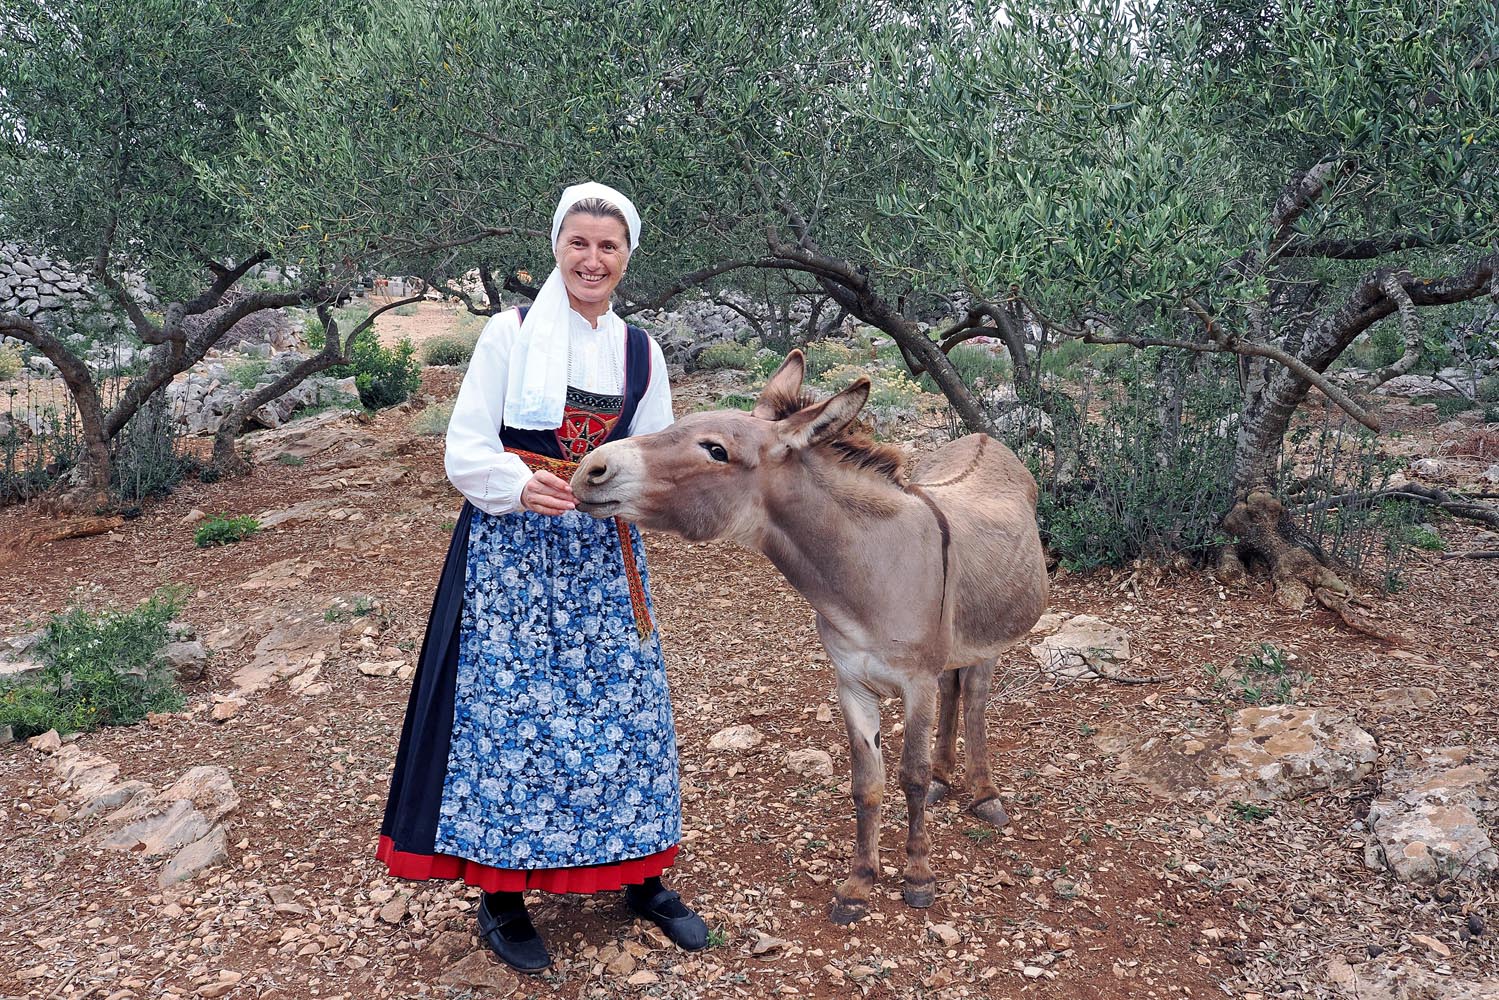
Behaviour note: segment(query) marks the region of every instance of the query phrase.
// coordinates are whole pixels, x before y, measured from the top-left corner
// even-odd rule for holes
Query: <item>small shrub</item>
[[[367,409],[376,410],[402,403],[420,387],[420,366],[415,357],[414,347],[408,339],[402,339],[394,349],[382,346],[370,331],[355,339],[352,355],[352,367],[361,402]]]
[[[416,303],[409,303],[397,307],[390,311],[395,315],[402,317],[410,317],[418,314],[419,308]]]
[[[1446,419],[1475,408],[1476,403],[1462,396],[1456,397],[1439,397],[1433,401],[1438,415],[1441,419]]]
[[[730,369],[749,370],[754,366],[756,359],[756,351],[750,346],[729,341],[709,345],[696,358],[696,367],[706,370],[715,370]]]
[[[469,364],[477,342],[477,332],[470,334],[451,334],[433,338],[424,342],[421,348],[422,362],[428,366],[453,366]]]
[[[1085,362],[1097,350],[1096,345],[1092,345],[1080,340],[1070,338],[1046,346],[1041,352],[1037,360],[1037,366],[1042,373],[1056,375],[1063,375]]]
[[[356,595],[351,599],[347,597],[336,598],[330,607],[325,611],[324,620],[330,623],[344,622],[355,618],[368,616],[376,610],[377,604],[374,598],[368,595]]]
[[[1098,420],[1080,421],[1067,399],[1054,399],[1052,433],[1036,435],[1026,421],[1009,420],[1005,442],[1029,465],[1040,487],[1038,514],[1046,542],[1065,568],[1075,571],[1125,563],[1140,556],[1154,557],[1173,552],[1203,555],[1223,542],[1217,526],[1230,500],[1229,470],[1234,446],[1233,424],[1227,416],[1237,411],[1238,383],[1232,360],[1208,359],[1176,367],[1176,360],[1149,349],[1124,358],[1124,370],[1098,402]],[[1180,394],[1180,411],[1164,412],[1162,398]]]
[[[20,373],[24,365],[22,353],[18,346],[6,343],[0,345],[0,381],[13,379]]]
[[[193,458],[180,454],[181,427],[171,413],[164,393],[157,393],[149,398],[129,421],[110,445],[112,455],[110,493],[125,506],[137,506],[150,496],[167,494],[198,464]]]
[[[867,361],[867,356],[853,348],[840,343],[829,341],[818,341],[808,345],[804,350],[806,361],[806,379],[815,379],[837,368],[855,367],[862,371]]]
[[[440,436],[445,434],[452,414],[453,404],[450,402],[445,404],[431,405],[421,411],[412,419],[411,428],[414,433],[425,436]]]
[[[1270,704],[1283,704],[1291,695],[1296,681],[1305,681],[1305,676],[1290,672],[1286,654],[1273,644],[1261,643],[1253,652],[1238,657],[1229,671],[1220,671],[1210,666],[1207,671],[1214,679],[1214,685],[1219,690],[1232,693],[1244,702],[1255,705]]]
[[[1235,800],[1230,803],[1230,810],[1234,818],[1242,821],[1253,822],[1259,822],[1271,816],[1275,812],[1274,807]]]
[[[1421,525],[1411,525],[1407,528],[1405,541],[1416,548],[1427,551],[1445,551],[1446,547],[1440,535],[1428,527]]]
[[[254,389],[258,385],[261,378],[268,370],[270,363],[268,358],[251,357],[236,361],[226,366],[226,377],[247,392]]]
[[[229,519],[216,515],[211,517],[194,532],[194,544],[201,548],[237,543],[251,536],[259,530],[260,526],[256,518],[247,515]]]
[[[0,723],[12,726],[18,739],[56,729],[61,733],[88,731],[104,725],[128,725],[142,720],[148,712],[177,711],[183,700],[170,669],[159,662],[158,652],[170,639],[167,626],[181,608],[181,591],[169,588],[159,591],[132,611],[93,611],[77,606],[49,620],[36,652],[45,666],[41,676],[0,687]]]
[[[277,454],[273,460],[277,463],[281,465],[293,467],[302,467],[305,463],[305,459],[301,456],[286,452],[282,452]]]

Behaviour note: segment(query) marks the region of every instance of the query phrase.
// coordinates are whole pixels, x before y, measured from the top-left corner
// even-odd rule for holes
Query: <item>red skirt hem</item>
[[[488,892],[517,892],[529,889],[537,889],[554,893],[592,894],[596,892],[617,890],[628,884],[639,884],[652,877],[660,875],[674,863],[681,845],[676,845],[645,857],[601,865],[531,870],[512,870],[495,868],[474,861],[447,855],[427,855],[398,851],[389,836],[380,836],[376,858],[385,863],[393,876],[411,880],[460,880]]]

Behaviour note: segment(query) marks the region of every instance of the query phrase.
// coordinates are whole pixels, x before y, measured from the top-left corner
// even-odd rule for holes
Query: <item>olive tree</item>
[[[267,81],[280,73],[301,27],[329,16],[348,24],[352,5],[234,1],[183,5],[151,0],[122,4],[59,0],[15,0],[0,11],[0,237],[68,261],[90,277],[100,298],[120,314],[149,353],[148,365],[107,405],[97,376],[66,338],[67,329],[38,315],[0,312],[0,334],[31,344],[54,364],[77,405],[84,444],[73,469],[80,507],[98,505],[110,481],[111,445],[132,417],[176,376],[201,359],[237,321],[261,310],[329,299],[338,275],[304,269],[301,284],[267,287],[248,284],[245,277],[275,254],[255,233],[246,238],[224,197],[204,184],[200,171],[234,153],[241,119],[258,113]],[[159,301],[141,301],[126,276],[142,278]]]
[[[914,307],[954,288],[941,280],[913,283],[912,260],[881,268],[863,244],[866,234],[915,254],[911,223],[878,212],[879,197],[905,172],[924,170],[899,132],[869,119],[857,105],[870,91],[871,67],[856,56],[860,45],[925,5],[875,3],[851,10],[793,0],[713,1],[686,6],[635,0],[584,10],[488,0],[416,6],[380,0],[370,6],[368,31],[301,48],[273,91],[268,111],[246,132],[241,159],[218,175],[220,188],[244,198],[244,214],[280,254],[304,266],[344,259],[384,271],[420,275],[482,314],[496,309],[501,291],[527,295],[550,263],[546,239],[552,206],[562,185],[590,177],[625,188],[642,208],[646,233],[621,290],[626,313],[662,306],[687,289],[757,288],[772,274],[788,282],[785,294],[821,299],[892,336],[916,371],[928,370],[970,424],[988,423],[942,349],[917,320]],[[485,292],[476,296],[460,279],[472,272]]]
[[[909,139],[925,167],[881,199],[885,214],[912,223],[933,275],[955,278],[1002,321],[1038,324],[1050,334],[1092,342],[1231,353],[1241,358],[1242,392],[1225,525],[1242,544],[1224,549],[1224,572],[1240,576],[1246,555],[1269,563],[1281,602],[1299,606],[1310,594],[1337,605],[1347,586],[1293,539],[1274,486],[1282,445],[1297,410],[1314,388],[1371,430],[1379,423],[1361,400],[1326,377],[1329,369],[1358,337],[1383,320],[1400,323],[1408,359],[1420,352],[1423,312],[1499,293],[1499,155],[1499,16],[1482,0],[1435,5],[1409,0],[1348,5],[1326,0],[1298,0],[1266,13],[1237,6],[1242,34],[1219,30],[1208,3],[1117,4],[1110,0],[968,5],[894,26],[862,51],[877,76],[865,113]],[[889,268],[907,261],[903,247],[869,240],[869,252]]]

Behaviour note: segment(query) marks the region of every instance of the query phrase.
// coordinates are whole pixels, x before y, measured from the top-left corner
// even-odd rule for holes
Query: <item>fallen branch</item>
[[[1494,527],[1499,527],[1499,509],[1476,501],[1491,498],[1490,494],[1454,495],[1438,488],[1415,483],[1406,484],[1378,491],[1345,493],[1294,508],[1298,511],[1316,511],[1340,507],[1355,501],[1398,500],[1427,504],[1459,517],[1464,517]]]
[[[1471,550],[1463,552],[1454,552],[1444,553],[1441,558],[1444,559],[1484,559],[1499,558],[1499,550]]]

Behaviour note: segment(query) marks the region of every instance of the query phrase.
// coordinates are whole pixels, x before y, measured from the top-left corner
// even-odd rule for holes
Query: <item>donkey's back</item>
[[[1037,485],[1028,469],[1008,447],[985,435],[973,434],[944,446],[919,461],[911,479],[932,497],[950,524],[948,599],[954,602],[952,666],[962,666],[992,657],[1027,633],[1045,608],[1048,594],[1048,578],[1036,520]]]

